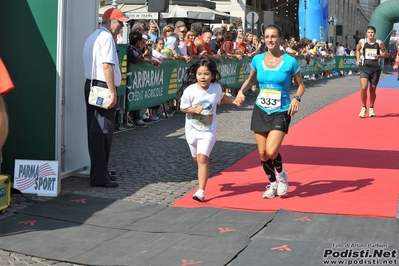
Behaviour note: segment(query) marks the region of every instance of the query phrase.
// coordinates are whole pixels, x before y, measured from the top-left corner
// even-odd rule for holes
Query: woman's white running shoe
[[[194,195],[191,197],[195,200],[201,202],[203,202],[205,197],[205,193],[203,189],[198,189]]]
[[[282,196],[286,194],[288,192],[289,186],[288,181],[287,183],[288,178],[288,174],[284,169],[281,173],[277,173],[276,175],[277,183],[278,183],[277,190],[277,194],[278,196]]]
[[[275,197],[277,190],[277,186],[269,185],[266,187],[266,191],[264,192],[262,197],[265,198],[271,199]]]

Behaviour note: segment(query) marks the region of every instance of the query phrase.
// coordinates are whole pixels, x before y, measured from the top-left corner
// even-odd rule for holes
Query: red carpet
[[[359,93],[353,94],[321,110],[292,126],[284,141],[280,152],[283,158],[284,168],[288,171],[290,188],[288,194],[281,198],[263,199],[262,195],[268,182],[261,166],[256,150],[208,181],[205,203],[200,203],[191,199],[194,191],[175,201],[173,207],[212,207],[266,212],[281,209],[300,212],[378,217],[395,217],[398,205],[399,183],[399,90],[379,88],[376,109],[377,117],[360,119],[357,115],[360,110]]]

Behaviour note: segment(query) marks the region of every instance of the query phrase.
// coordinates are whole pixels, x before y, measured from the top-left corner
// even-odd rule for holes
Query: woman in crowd
[[[225,40],[222,46],[221,51],[222,56],[227,57],[225,58],[232,60],[230,59],[237,58],[235,59],[240,60],[243,58],[242,55],[238,54],[235,53],[234,48],[234,41],[236,40],[236,36],[237,36],[235,31],[230,31],[227,35]]]
[[[236,54],[240,54],[243,57],[247,57],[247,48],[246,44],[244,40],[244,35],[240,34],[237,37],[236,48],[235,52]]]
[[[297,56],[299,55],[298,52],[298,46],[296,42],[297,41],[290,41],[288,44],[288,48],[287,46],[286,51],[289,55],[293,56]]]
[[[169,24],[168,24],[164,26],[162,30],[162,35],[164,39],[165,43],[167,38],[172,32],[174,32],[175,29],[173,25]]]
[[[170,34],[169,35],[166,39],[165,45],[163,50],[161,52],[167,55],[171,56],[176,60],[180,60],[188,62],[192,61],[190,56],[183,56],[180,51],[179,44],[180,39],[177,33],[174,32]]]
[[[246,50],[248,55],[250,55],[255,49],[255,45],[254,47],[253,41],[255,34],[254,36],[251,32],[247,32],[245,35],[244,43],[246,44]]]
[[[289,186],[287,181],[288,177],[288,173],[284,170],[283,165],[282,157],[279,152],[280,147],[288,130],[291,118],[299,109],[299,104],[304,93],[305,87],[303,83],[299,67],[295,58],[289,55],[280,49],[282,41],[282,30],[276,25],[273,24],[266,27],[264,33],[265,42],[268,49],[267,53],[257,55],[252,59],[251,66],[251,70],[248,78],[241,87],[236,98],[237,102],[242,102],[246,99],[244,93],[251,88],[254,83],[258,80],[260,86],[260,90],[255,103],[251,121],[251,130],[254,131],[260,157],[261,164],[270,182],[263,194],[263,198],[273,198],[277,195],[282,196],[287,193]],[[290,93],[291,78],[293,77],[298,88],[295,96],[291,100]]]
[[[248,54],[251,58],[252,57],[257,54],[260,53],[261,47],[261,42],[260,44],[258,36],[254,35],[253,34],[252,42],[253,50]]]
[[[188,31],[186,35],[186,39],[187,55],[188,55],[192,58],[198,58],[196,59],[202,58],[205,53],[206,55],[206,51],[201,52],[203,53],[198,53],[198,50],[195,44],[194,45],[194,41],[196,37],[196,33],[193,31]]]

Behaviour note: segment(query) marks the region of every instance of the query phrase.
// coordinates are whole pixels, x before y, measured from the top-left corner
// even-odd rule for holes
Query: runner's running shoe
[[[374,111],[374,108],[369,108],[369,117],[375,117],[376,115]]]
[[[363,118],[363,116],[364,118],[367,110],[366,107],[362,107],[362,108],[359,114],[359,117]]]
[[[278,196],[282,196],[286,194],[288,191],[289,185],[287,181],[288,179],[288,174],[284,169],[281,173],[277,173],[276,176],[276,178],[278,183],[277,190],[277,194]]]
[[[203,201],[205,197],[205,193],[203,189],[198,189],[194,195],[191,197],[195,200],[200,202],[204,202]]]
[[[268,198],[270,199],[274,198],[277,192],[277,186],[268,185],[266,188],[266,191],[264,192],[262,197],[264,198]]]

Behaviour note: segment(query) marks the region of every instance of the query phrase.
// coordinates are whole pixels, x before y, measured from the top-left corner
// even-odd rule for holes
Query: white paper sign
[[[39,196],[56,196],[59,194],[61,187],[59,176],[58,165],[58,161],[50,161],[28,160],[15,160],[14,179],[13,187],[19,190],[24,193],[31,194],[36,194]]]

